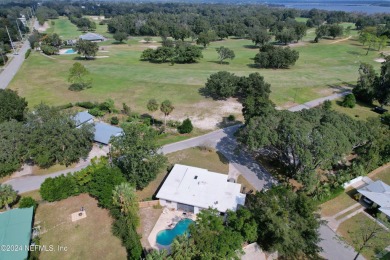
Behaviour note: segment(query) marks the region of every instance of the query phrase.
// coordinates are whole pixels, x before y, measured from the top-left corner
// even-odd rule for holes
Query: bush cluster
[[[181,125],[177,128],[180,134],[182,134],[191,133],[193,129],[193,126],[191,121],[188,117],[187,119],[185,119]]]
[[[128,252],[129,259],[140,259],[142,252],[142,247],[139,240],[140,238],[136,231],[136,227],[128,217],[123,214],[117,206],[113,205],[113,191],[115,187],[127,181],[119,168],[109,166],[106,159],[101,159],[101,162],[94,162],[86,168],[73,174],[63,175],[53,178],[46,179],[41,186],[40,192],[43,199],[49,201],[56,201],[60,200],[83,193],[88,193],[98,200],[98,206],[109,209],[111,214],[115,219],[113,226],[113,233],[121,239]]]
[[[28,49],[25,54],[25,59],[27,59],[31,53],[31,49]]]

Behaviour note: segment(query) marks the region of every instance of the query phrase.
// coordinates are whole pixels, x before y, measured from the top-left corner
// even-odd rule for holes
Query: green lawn
[[[381,116],[377,113],[372,111],[373,106],[370,106],[360,102],[357,102],[354,108],[352,108],[342,107],[340,104],[342,100],[343,99],[338,99],[340,100],[336,100],[332,101],[332,109],[339,112],[344,113],[356,119],[362,120],[366,120],[367,118],[374,117],[378,117]],[[389,109],[390,107],[390,106],[385,106],[385,108]]]
[[[59,17],[58,19],[48,20],[49,27],[46,32],[49,33],[56,33],[61,36],[62,39],[65,40],[78,38],[82,33],[82,32],[77,29],[76,25],[72,24],[67,17]],[[50,23],[52,22],[56,23],[54,25],[54,26]]]
[[[191,148],[184,150],[172,153],[167,155],[168,159],[171,164],[181,164],[196,167],[202,168],[206,169],[210,171],[224,174],[228,174],[229,170],[229,163],[227,159],[221,154],[217,152],[212,149],[208,150],[202,150],[196,146],[195,148]]]
[[[364,223],[368,223],[372,221],[372,220],[362,213],[360,213],[341,223],[337,231],[351,246],[352,244],[352,238],[351,234],[353,234],[357,230],[361,229]],[[388,232],[381,235],[370,240],[369,244],[373,245],[361,254],[368,259],[375,259],[375,255],[382,251],[389,244],[385,244],[390,241],[390,236],[389,232]]]
[[[212,43],[203,53],[204,58],[197,64],[154,64],[138,60],[142,51],[148,47],[160,45],[157,43],[144,44],[139,42],[144,37],[132,37],[126,44],[111,44],[111,41],[100,43],[105,52],[99,52],[97,56],[110,56],[92,61],[79,61],[90,70],[93,80],[93,88],[79,92],[73,92],[68,90],[67,78],[69,69],[75,61],[76,55],[58,55],[51,59],[34,52],[24,64],[10,85],[11,89],[18,90],[19,94],[25,97],[29,103],[30,107],[43,102],[53,105],[57,105],[80,101],[100,101],[110,98],[114,99],[118,107],[124,102],[128,103],[136,112],[146,113],[145,103],[151,98],[156,98],[160,101],[168,98],[176,105],[172,116],[179,114],[181,119],[196,114],[206,118],[213,114],[224,115],[223,109],[219,108],[216,102],[202,96],[199,91],[210,74],[223,70],[229,71],[239,75],[247,75],[254,72],[259,72],[272,86],[271,99],[279,106],[286,107],[331,94],[340,86],[349,83],[355,83],[358,76],[358,66],[361,61],[367,62],[379,68],[380,64],[372,60],[378,57],[378,52],[371,52],[366,57],[364,48],[355,40],[349,40],[333,44],[334,41],[324,39],[318,44],[306,42],[295,47],[300,53],[300,60],[290,69],[284,70],[258,69],[251,67],[254,55],[259,51],[253,47],[250,40],[232,39]],[[55,19],[55,24],[49,31],[58,33],[64,38],[77,36],[81,33],[65,18]],[[227,65],[221,65],[217,63],[217,54],[215,48],[223,45],[235,50],[236,58]],[[98,25],[99,32],[104,31],[104,26]],[[159,37],[153,40],[160,41]],[[156,116],[161,117],[160,112]]]
[[[327,217],[332,216],[356,203],[356,202],[347,192],[343,192],[343,193],[335,198],[324,203],[320,205],[321,211],[321,215],[325,217]]]
[[[370,175],[370,179],[371,178],[374,180],[381,180],[389,185],[390,185],[390,167],[386,167],[385,169],[381,170],[381,171],[374,174],[375,175]]]

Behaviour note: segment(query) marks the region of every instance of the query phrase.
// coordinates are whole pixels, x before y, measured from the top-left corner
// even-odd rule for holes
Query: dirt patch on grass
[[[140,209],[140,214],[141,224],[138,230],[138,233],[142,235],[141,240],[142,247],[146,249],[147,250],[152,249],[149,242],[148,243],[148,238],[150,234],[158,219],[162,212],[162,208],[156,209],[152,207],[146,207],[148,208],[144,208]]]
[[[37,210],[34,224],[41,226],[41,245],[53,245],[54,247],[61,246],[67,247],[67,252],[55,251],[42,251],[39,259],[125,259],[127,255],[125,249],[121,244],[120,239],[114,236],[111,231],[111,227],[113,220],[109,214],[108,210],[103,209],[98,207],[95,199],[86,194],[73,197],[57,202],[40,204]],[[72,222],[70,215],[79,210],[82,206],[86,209],[87,217],[76,222]]]
[[[171,116],[171,119],[174,120],[181,121],[187,118],[191,119],[193,125],[197,128],[204,130],[212,130],[217,128],[219,124],[223,121],[223,117],[229,116],[230,114],[235,115],[241,116],[242,112],[242,105],[236,99],[230,98],[231,99],[221,101],[217,101],[209,100],[196,103],[192,105],[187,106],[180,111],[174,111]]]
[[[386,61],[384,58],[378,58],[373,60],[376,62],[382,63]]]

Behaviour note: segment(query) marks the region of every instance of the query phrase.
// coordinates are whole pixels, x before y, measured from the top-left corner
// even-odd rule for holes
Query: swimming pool
[[[66,54],[75,54],[76,53],[73,49],[69,49],[64,52]]]
[[[179,221],[173,229],[167,229],[160,231],[157,235],[156,239],[158,244],[166,246],[171,244],[175,238],[177,236],[182,235],[189,230],[188,229],[188,228],[190,224],[194,222],[193,220],[189,219],[184,219],[180,221]]]

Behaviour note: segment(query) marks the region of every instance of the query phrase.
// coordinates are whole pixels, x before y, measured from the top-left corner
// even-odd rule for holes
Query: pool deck
[[[192,213],[191,214],[190,216],[183,216],[183,211],[173,210],[167,209],[169,208],[164,208],[163,212],[158,219],[148,238],[148,240],[152,248],[160,250],[165,249],[169,252],[170,250],[170,245],[166,246],[161,245],[156,242],[157,233],[165,229],[171,229],[175,227],[176,223],[185,218],[188,218],[193,220],[194,222],[196,219],[196,215]]]

